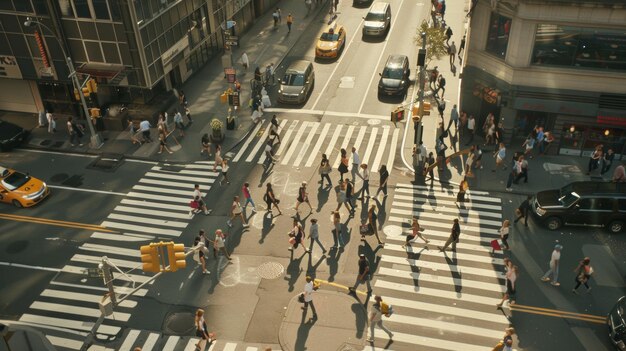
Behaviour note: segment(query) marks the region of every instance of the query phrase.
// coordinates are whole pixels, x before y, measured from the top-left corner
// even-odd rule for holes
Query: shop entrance
[[[542,126],[545,131],[552,131],[554,124],[555,117],[551,114],[543,112],[523,110],[517,111],[515,122],[513,136],[513,140],[524,140],[533,130],[537,126]]]
[[[573,125],[565,125],[562,130],[559,154],[581,156],[590,156],[597,145],[603,145],[605,152],[609,148],[613,149],[616,155],[616,159],[620,159],[626,152],[626,131],[620,128],[616,128],[593,126],[581,126]]]

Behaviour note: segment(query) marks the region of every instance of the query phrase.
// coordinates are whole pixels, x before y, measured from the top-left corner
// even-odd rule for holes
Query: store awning
[[[94,63],[85,63],[76,69],[77,73],[88,74],[95,78],[102,78],[111,79],[124,70],[124,66],[120,64]]]

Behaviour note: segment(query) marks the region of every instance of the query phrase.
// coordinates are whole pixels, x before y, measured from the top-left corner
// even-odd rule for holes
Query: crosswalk
[[[326,154],[335,170],[340,164],[340,149],[346,149],[352,163],[351,147],[355,147],[361,159],[361,163],[367,163],[371,172],[377,172],[381,165],[387,165],[387,169],[391,172],[401,131],[389,125],[351,125],[283,119],[279,124],[278,134],[281,142],[274,147],[277,164],[298,167],[318,167],[322,154]],[[270,133],[271,121],[261,121],[244,141],[232,159],[232,162],[242,162],[263,164],[266,159],[264,148]]]
[[[505,291],[502,254],[491,255],[490,241],[498,237],[497,231],[501,224],[501,200],[485,192],[469,191],[464,204],[455,205],[456,192],[433,190],[427,187],[408,184],[397,184],[389,213],[385,230],[387,238],[373,287],[375,293],[382,296],[384,301],[393,306],[395,313],[389,318],[383,317],[386,325],[394,334],[394,350],[455,350],[484,351],[491,350],[501,337],[505,328],[509,326],[509,321],[496,307]],[[438,248],[448,239],[454,218],[458,218],[461,229],[460,241],[455,252],[441,253]],[[418,218],[420,226],[425,228],[423,235],[431,242],[427,245],[418,238],[408,248],[402,248],[407,234],[411,232],[410,221],[414,215]],[[375,345],[380,346],[387,343],[387,334],[378,328],[375,332]]]
[[[103,255],[126,273],[120,274],[114,271],[114,286],[118,295],[127,295],[137,286],[149,280],[151,275],[140,270],[141,262],[138,247],[147,243],[161,240],[166,241],[177,240],[192,219],[189,204],[193,197],[194,184],[199,184],[203,197],[215,183],[219,170],[213,171],[213,162],[204,161],[185,165],[159,164],[152,167],[124,197],[100,225],[110,230],[93,232],[90,237],[77,251],[21,317],[20,321],[36,325],[67,328],[80,333],[68,338],[65,334],[45,333],[50,342],[61,350],[79,350],[85,337],[100,315],[99,303],[107,291],[97,268]],[[109,339],[120,337],[139,300],[149,292],[146,288],[141,288],[131,297],[119,304],[114,313],[106,318],[96,332],[104,338]]]

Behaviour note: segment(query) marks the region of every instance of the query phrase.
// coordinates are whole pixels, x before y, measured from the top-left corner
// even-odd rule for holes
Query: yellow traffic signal
[[[167,243],[168,257],[170,271],[174,272],[178,270],[178,269],[182,269],[186,267],[186,256],[184,250],[184,244],[176,244],[172,242]]]
[[[74,89],[74,96],[77,101],[80,101],[80,95],[78,90],[76,89]]]
[[[160,245],[158,243],[154,244],[146,245],[140,247],[141,259],[143,265],[142,267],[143,271],[157,273],[161,271],[160,257],[159,252]]]
[[[423,111],[422,116],[430,115],[431,105],[431,103],[429,102],[423,102]]]
[[[89,88],[91,93],[97,93],[98,87],[97,88],[97,83],[95,79],[91,78],[86,84]]]

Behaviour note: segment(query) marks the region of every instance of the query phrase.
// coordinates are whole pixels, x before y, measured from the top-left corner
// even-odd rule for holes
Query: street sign
[[[238,36],[234,35],[232,35],[226,34],[225,37],[226,40],[238,41],[239,40]]]

